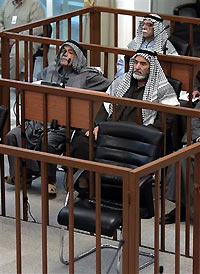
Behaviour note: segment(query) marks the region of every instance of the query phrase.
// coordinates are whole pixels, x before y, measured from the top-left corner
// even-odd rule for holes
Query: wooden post
[[[1,40],[1,47],[2,45],[1,54],[1,58],[2,74],[2,78],[10,78],[10,71],[9,52],[9,39],[5,37],[2,37]],[[3,141],[4,139],[5,133],[9,131],[10,129],[10,118],[9,120],[10,114],[10,89],[7,87],[1,87],[0,96],[1,101],[0,104],[1,104],[5,105],[8,109],[8,117],[5,124],[3,132]]]
[[[94,11],[90,13],[90,43],[92,44],[96,44],[101,45],[101,37],[100,39],[101,31],[101,16],[100,12],[98,12],[94,10]],[[93,66],[100,66],[100,53],[98,52],[92,52],[91,50],[90,59],[90,65]]]

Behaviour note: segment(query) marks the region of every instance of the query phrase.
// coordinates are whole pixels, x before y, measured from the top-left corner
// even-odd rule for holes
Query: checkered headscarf
[[[150,70],[143,95],[143,100],[154,102],[159,102],[164,104],[175,105],[179,105],[175,92],[173,88],[168,81],[163,71],[157,58],[157,53],[149,50],[141,50],[143,49],[137,51],[135,55],[130,59],[129,67],[129,71],[122,76],[115,89],[114,87],[114,94],[109,94],[119,97],[123,97],[130,87],[134,69],[134,63],[137,56],[141,56],[147,60],[150,64]],[[145,125],[153,124],[157,114],[157,112],[153,110],[147,109],[142,109],[142,113],[143,123]],[[109,113],[109,117],[113,111],[112,104],[109,104],[109,107],[105,107]],[[118,78],[114,81],[119,81]]]
[[[165,26],[163,23],[163,20],[159,15],[155,14],[150,14],[146,16],[145,16],[143,20],[139,22],[139,25],[137,31],[136,38],[129,43],[127,47],[130,49],[132,49],[135,51],[141,48],[142,44],[144,41],[144,39],[142,31],[143,24],[145,20],[149,20],[153,23],[154,37],[155,37],[154,42],[154,46],[153,50],[157,52],[158,53],[163,53],[163,49],[165,48],[168,37],[168,34],[166,30],[164,30]]]

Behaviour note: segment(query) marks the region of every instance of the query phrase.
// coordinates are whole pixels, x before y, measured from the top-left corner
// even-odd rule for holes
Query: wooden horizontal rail
[[[15,88],[27,91],[32,91],[37,93],[48,94],[58,96],[68,97],[97,102],[108,102],[110,103],[131,106],[135,106],[139,108],[153,109],[157,111],[160,111],[168,113],[177,114],[192,117],[200,117],[200,112],[199,110],[183,107],[175,106],[171,106],[158,103],[154,103],[146,101],[126,98],[121,98],[113,96],[108,95],[103,92],[98,92],[89,90],[67,87],[63,88],[53,87],[31,83],[27,83],[19,81],[12,80],[6,79],[0,79],[0,86],[12,87]]]

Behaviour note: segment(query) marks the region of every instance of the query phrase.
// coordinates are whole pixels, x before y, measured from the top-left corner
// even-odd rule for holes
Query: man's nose
[[[135,66],[135,69],[139,70],[140,68],[140,64],[138,62]]]
[[[68,56],[68,52],[66,50],[63,55],[67,57]]]

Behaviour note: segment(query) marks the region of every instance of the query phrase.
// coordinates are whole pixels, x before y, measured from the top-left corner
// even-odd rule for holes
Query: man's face
[[[134,65],[133,77],[138,80],[142,80],[147,78],[149,74],[150,66],[149,62],[143,57],[142,56],[138,56],[135,58]]]
[[[61,52],[60,59],[60,65],[63,66],[72,66],[72,64],[74,60],[75,56],[75,52],[70,46],[66,45],[67,46],[64,46]]]
[[[154,33],[153,24],[151,20],[145,20],[144,19],[142,28],[143,36],[145,39],[153,39],[154,37]]]

